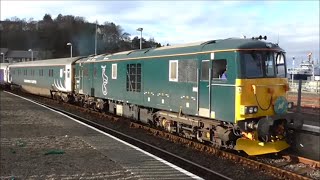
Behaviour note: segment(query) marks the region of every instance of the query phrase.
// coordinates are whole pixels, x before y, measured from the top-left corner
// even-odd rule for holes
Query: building
[[[15,50],[11,50],[7,48],[0,48],[1,56],[1,63],[8,63],[23,62],[28,61],[37,60],[39,56],[39,52],[37,51],[31,51]]]

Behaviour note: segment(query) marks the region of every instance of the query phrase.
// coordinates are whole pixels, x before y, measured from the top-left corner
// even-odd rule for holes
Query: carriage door
[[[65,67],[65,89],[70,92],[71,90],[72,92],[72,77],[71,70],[72,66],[71,64],[67,64]]]
[[[202,60],[201,62],[200,69],[198,90],[199,116],[208,117],[210,117],[211,99],[210,95],[211,87],[209,86],[211,79],[211,64],[210,60]]]

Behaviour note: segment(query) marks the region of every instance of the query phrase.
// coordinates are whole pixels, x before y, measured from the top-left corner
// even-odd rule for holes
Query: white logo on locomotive
[[[108,93],[107,88],[108,80],[108,76],[105,74],[106,70],[106,66],[101,66],[102,70],[102,91],[103,95],[107,95]]]

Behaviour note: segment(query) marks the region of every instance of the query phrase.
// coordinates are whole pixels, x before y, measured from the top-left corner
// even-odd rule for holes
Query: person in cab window
[[[226,80],[227,80],[227,68],[226,68],[221,76],[221,79]]]

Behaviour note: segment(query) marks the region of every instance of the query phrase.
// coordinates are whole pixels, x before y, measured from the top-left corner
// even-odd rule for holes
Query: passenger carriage
[[[68,94],[72,93],[74,89],[74,74],[73,65],[75,61],[82,57],[75,57],[73,58],[65,58],[46,60],[33,61],[16,63],[10,65],[10,80],[12,84],[20,86],[22,90],[30,93],[49,97],[60,94],[62,98],[68,98]]]

